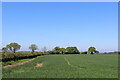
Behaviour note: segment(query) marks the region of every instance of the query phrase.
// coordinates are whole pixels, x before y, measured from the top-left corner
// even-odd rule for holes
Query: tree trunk
[[[89,54],[89,51],[86,53]]]
[[[14,54],[15,53],[15,49],[13,49]]]
[[[34,53],[34,49],[32,49],[32,53]]]
[[[63,50],[62,53],[60,54],[63,54]]]
[[[93,54],[93,52],[90,53]]]

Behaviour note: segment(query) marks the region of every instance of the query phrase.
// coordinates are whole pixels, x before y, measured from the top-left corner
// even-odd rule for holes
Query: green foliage
[[[61,54],[65,54],[66,50],[65,48],[60,48],[60,50]]]
[[[57,46],[52,50],[54,51],[49,51],[50,53],[55,54],[64,54],[66,50],[65,48],[61,48]]]
[[[95,53],[99,53],[99,51],[95,50]]]
[[[56,46],[53,50],[53,51],[55,54],[59,54],[60,52],[60,47]]]
[[[53,54],[53,51],[49,51],[51,50],[47,51],[47,53],[52,54]]]
[[[94,47],[89,47],[88,50],[89,53],[94,54],[92,53],[99,52],[95,50],[97,49]]]
[[[90,52],[94,52],[96,50],[95,47],[89,47],[88,51]]]
[[[16,60],[23,59],[36,57],[42,55],[47,55],[49,53],[36,52],[34,54],[30,53],[22,52],[18,52],[14,53],[2,53],[2,61],[6,61],[4,62],[14,60],[15,61]]]
[[[68,47],[65,49],[66,48],[61,48],[57,46],[58,47],[55,47],[52,51],[48,51],[48,53],[53,54],[79,54],[79,49],[78,51],[77,47]]]
[[[8,49],[7,47],[3,47],[2,50],[3,53],[6,53]]]
[[[105,52],[101,54],[120,54],[120,52],[118,51],[114,51],[116,52]]]
[[[17,43],[11,43],[7,45],[6,48],[7,48],[11,51],[15,53],[16,51],[20,49],[21,46]]]
[[[33,44],[28,48],[32,50],[32,53],[34,53],[34,51],[38,49],[37,45]]]
[[[80,54],[87,54],[87,51],[83,51],[85,52],[80,52]]]
[[[77,47],[67,47],[66,50],[67,54],[79,54],[79,49],[78,51]]]

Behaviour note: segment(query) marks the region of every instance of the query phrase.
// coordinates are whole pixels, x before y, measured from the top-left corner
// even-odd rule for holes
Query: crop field
[[[69,55],[48,55],[40,56],[36,58],[32,61],[28,63],[21,65],[16,66],[3,69],[3,78],[118,78],[118,55],[108,54],[104,54],[85,55],[73,54],[75,55],[69,54],[71,55],[67,54]]]

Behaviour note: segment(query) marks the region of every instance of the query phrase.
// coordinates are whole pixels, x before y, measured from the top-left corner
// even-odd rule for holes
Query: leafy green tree
[[[79,49],[78,51],[77,47],[67,47],[66,50],[69,55],[69,53],[72,54],[79,54]]]
[[[9,44],[5,47],[9,49],[8,50],[12,51],[12,46]]]
[[[65,54],[66,49],[64,48],[60,48],[60,50],[61,54]]]
[[[94,54],[96,50],[96,48],[94,47],[89,47],[88,50],[89,53]]]
[[[7,45],[6,48],[7,48],[11,51],[15,53],[15,52],[21,48],[21,47],[22,46],[17,43],[11,43]]]
[[[37,50],[38,49],[37,45],[33,44],[28,48],[32,50],[32,53],[34,53],[36,49]]]
[[[6,53],[8,49],[7,47],[3,47],[2,50],[3,53]]]
[[[60,48],[61,47],[57,46],[52,50],[57,54],[61,53],[60,52]]]
[[[65,49],[66,48],[61,48],[57,46],[55,47],[54,48],[52,51],[48,51],[48,53],[53,54],[79,54],[79,49],[78,51],[77,47],[68,47]]]

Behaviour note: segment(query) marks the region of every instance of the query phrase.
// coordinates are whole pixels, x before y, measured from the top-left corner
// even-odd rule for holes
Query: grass
[[[50,55],[40,56],[35,59],[32,61],[23,65],[16,66],[4,69],[3,70],[3,78],[118,78],[118,55],[110,55],[106,54],[102,55],[81,55],[78,54],[74,55]],[[42,67],[38,67],[34,66],[37,64],[42,64]]]

